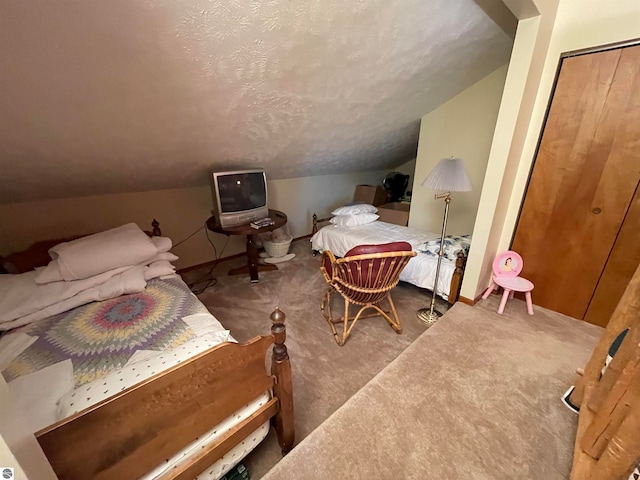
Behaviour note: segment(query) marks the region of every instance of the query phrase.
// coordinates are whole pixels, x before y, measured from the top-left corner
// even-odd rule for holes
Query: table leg
[[[259,281],[257,264],[258,266],[258,252],[256,244],[255,245],[254,235],[247,235],[247,242],[246,246],[248,259],[248,267],[252,284]]]
[[[259,280],[258,271],[267,271],[278,270],[278,266],[271,264],[265,265],[257,263],[259,262],[258,250],[255,241],[254,235],[247,235],[246,251],[248,259],[247,265],[242,267],[236,268],[229,270],[228,274],[231,275],[244,274],[249,273],[250,277],[252,283],[257,283]]]

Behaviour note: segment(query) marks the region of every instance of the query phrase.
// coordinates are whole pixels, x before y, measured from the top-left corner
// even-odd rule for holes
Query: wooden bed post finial
[[[272,323],[271,331],[274,338],[274,347],[273,356],[275,361],[282,361],[288,358],[287,348],[285,344],[286,338],[286,328],[284,323],[286,319],[286,316],[277,306],[270,316]]]
[[[292,449],[295,437],[294,426],[292,383],[291,366],[287,349],[285,342],[286,338],[285,315],[277,306],[270,317],[272,322],[271,330],[274,341],[272,356],[271,374],[275,377],[274,394],[279,399],[279,412],[272,418],[283,454]]]
[[[160,223],[154,218],[151,225],[152,225],[153,228],[152,231],[153,236],[160,236],[162,235],[161,230],[159,227]]]

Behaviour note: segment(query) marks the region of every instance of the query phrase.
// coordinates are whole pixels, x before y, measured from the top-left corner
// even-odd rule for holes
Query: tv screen
[[[217,180],[221,213],[227,213],[240,212],[254,209],[265,206],[267,201],[267,196],[265,180],[263,172],[250,172],[248,173],[235,173],[217,176]]]

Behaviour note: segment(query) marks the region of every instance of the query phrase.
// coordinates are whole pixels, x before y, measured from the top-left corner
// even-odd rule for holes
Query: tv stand
[[[213,216],[208,219],[206,223],[208,229],[213,232],[228,235],[243,235],[247,237],[246,250],[248,262],[245,266],[229,270],[228,275],[249,274],[252,283],[257,283],[259,280],[258,271],[270,271],[279,269],[276,264],[259,264],[258,250],[255,241],[255,235],[272,231],[283,226],[287,223],[287,217],[283,212],[270,209],[268,216],[274,221],[274,224],[258,229],[253,228],[249,223],[230,227],[222,227],[216,222],[216,218]]]

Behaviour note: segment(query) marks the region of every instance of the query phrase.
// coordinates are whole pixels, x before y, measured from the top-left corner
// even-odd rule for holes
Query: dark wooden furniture
[[[640,460],[640,374],[640,267],[638,267],[623,294],[606,328],[571,396],[571,403],[580,407],[571,480],[626,480]],[[616,337],[625,329],[629,330],[603,375],[601,374],[609,348]]]
[[[391,297],[391,290],[399,283],[399,275],[410,259],[416,255],[408,242],[395,242],[379,245],[362,245],[349,250],[343,258],[337,259],[331,251],[324,251],[320,268],[329,288],[323,297],[321,308],[323,315],[330,325],[334,338],[338,345],[343,346],[355,325],[359,319],[380,316],[384,318],[396,333],[402,333],[401,323]],[[339,293],[344,299],[344,313],[340,318],[334,318],[331,311],[331,297],[332,293]],[[360,306],[355,316],[350,315],[350,304]],[[343,323],[342,334],[337,333],[335,323]],[[382,303],[386,299],[391,311],[383,310]],[[363,314],[367,310],[374,310],[368,314]]]
[[[36,437],[58,477],[62,479],[82,480],[86,479],[137,478],[177,453],[201,435],[266,391],[271,392],[272,399],[218,440],[191,458],[185,465],[166,474],[163,479],[191,479],[215,462],[270,418],[283,454],[292,448],[295,440],[293,410],[291,367],[286,344],[285,314],[277,308],[271,315],[271,335],[256,337],[243,344],[227,342],[216,346],[176,366],[155,375],[103,401],[36,433]],[[37,242],[34,247],[4,259],[19,258],[26,272],[47,263],[49,258],[42,263],[43,245],[53,246],[60,241]],[[264,365],[271,349],[270,372]],[[154,225],[153,235],[160,235],[158,224]]]
[[[451,306],[458,301],[463,277],[467,259],[466,255],[462,252],[458,252],[455,264],[455,269],[451,280],[448,298],[448,302]],[[311,237],[319,230],[318,224],[329,222],[332,217],[320,218],[314,213],[312,217],[312,230]],[[314,256],[319,252],[313,251]]]
[[[257,337],[244,344],[224,343],[152,377],[35,434],[55,472],[60,479],[135,479],[148,472],[265,391],[273,391],[273,398],[244,421],[234,427],[218,441],[194,455],[187,464],[171,471],[162,478],[193,479],[271,417],[283,454],[293,448],[294,438],[291,369],[286,346],[285,315],[277,308],[271,315],[272,324],[271,335]],[[270,375],[265,369],[265,356],[273,344]]]
[[[242,235],[247,237],[246,248],[247,258],[248,262],[246,266],[232,269],[227,273],[230,275],[245,274],[249,273],[251,282],[255,283],[259,281],[258,271],[278,270],[277,266],[273,264],[259,264],[258,249],[255,242],[255,236],[258,234],[272,231],[283,226],[287,223],[287,218],[284,213],[276,210],[269,209],[269,217],[275,222],[273,225],[257,229],[253,228],[248,224],[230,227],[221,227],[216,221],[216,217],[210,217],[206,223],[208,229],[213,232],[228,235]]]

